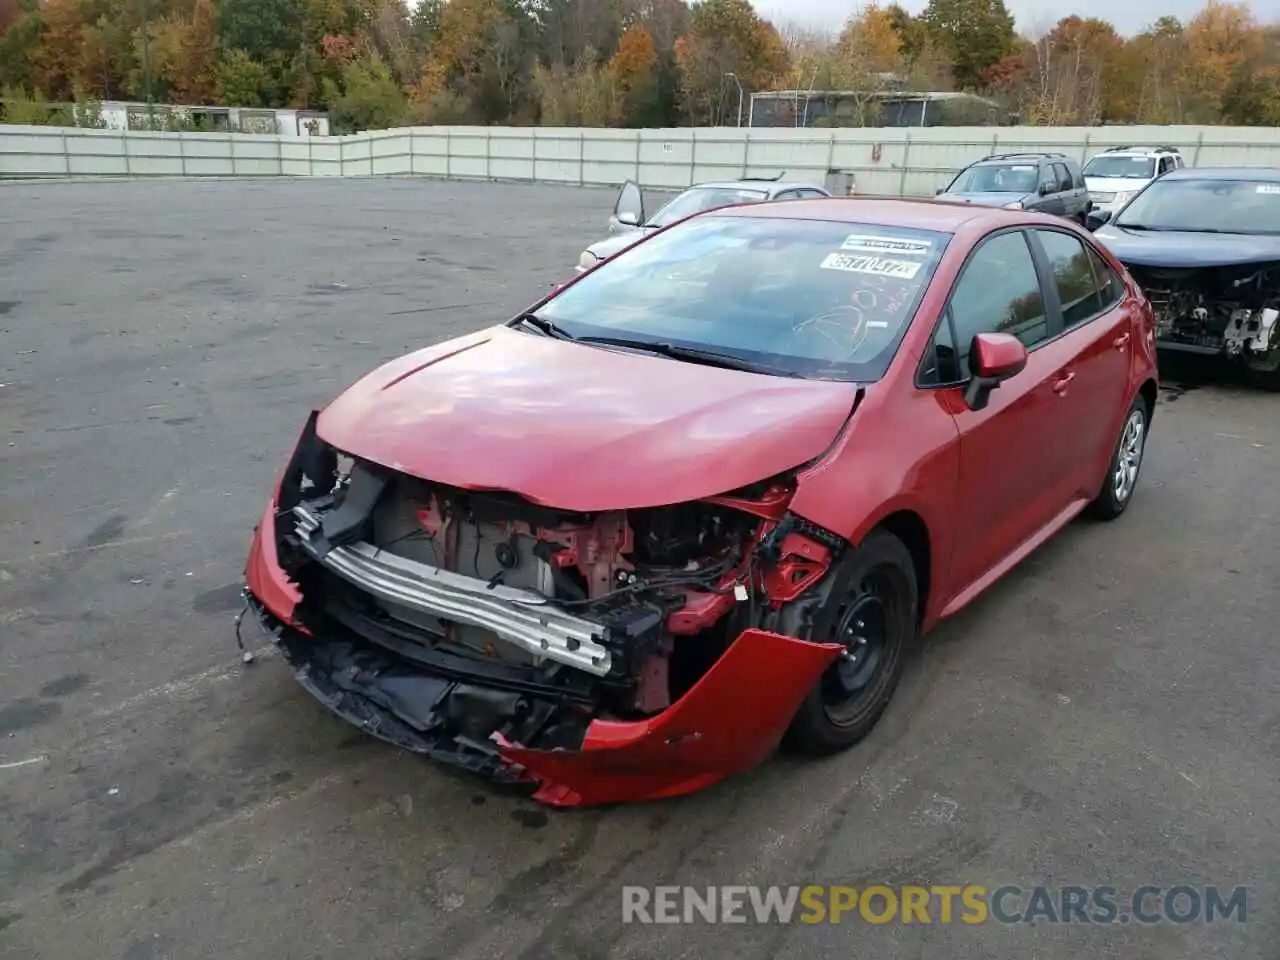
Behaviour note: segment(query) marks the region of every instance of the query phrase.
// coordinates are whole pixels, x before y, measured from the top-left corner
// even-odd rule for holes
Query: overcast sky
[[[1107,19],[1123,34],[1137,33],[1162,15],[1169,14],[1187,20],[1204,6],[1204,0],[1129,0],[1120,4],[1113,0],[1070,0],[1065,5],[1055,6],[1032,0],[1004,0],[1015,17],[1019,32],[1037,33],[1051,27],[1058,17],[1072,13],[1084,17],[1095,16]],[[778,24],[788,22],[816,26],[838,25],[864,5],[858,0],[753,0],[758,10],[766,17]],[[902,5],[912,13],[919,13],[927,0],[906,0]],[[1260,13],[1277,0],[1263,0],[1254,4],[1254,10]]]

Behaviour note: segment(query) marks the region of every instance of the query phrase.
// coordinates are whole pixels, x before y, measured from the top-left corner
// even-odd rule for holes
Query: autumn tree
[[[1280,126],[1280,25],[1257,28],[1257,38],[1252,42],[1246,59],[1225,91],[1222,104],[1222,120],[1228,123]]]
[[[1256,23],[1248,6],[1238,3],[1225,3],[1209,0],[1205,7],[1189,21],[1183,34],[1188,64],[1194,68],[1188,86],[1189,108],[1196,118],[1193,122],[1211,122],[1222,115],[1227,95],[1248,66],[1255,62],[1262,52],[1263,35]]]
[[[1122,80],[1127,107],[1118,115],[1132,122],[1162,124],[1180,122],[1185,115],[1185,102],[1192,69],[1187,60],[1184,27],[1176,17],[1166,16],[1144,31],[1127,41],[1117,57],[1117,74]]]
[[[1012,51],[1015,36],[1013,18],[1002,0],[930,0],[920,18],[929,36],[950,59],[955,86],[961,89],[975,89],[979,87],[983,73]]]
[[[700,0],[691,7],[689,31],[675,44],[684,110],[694,123],[713,123],[727,115],[726,104],[745,97],[750,91],[769,89],[785,76],[787,71],[786,50],[778,33],[769,22],[760,18],[747,0]]]
[[[620,38],[616,52],[609,62],[608,73],[617,89],[621,104],[621,120],[628,125],[652,125],[661,122],[660,107],[657,97],[659,58],[652,36],[642,23],[635,23],[626,29]]]
[[[684,0],[633,0],[631,9],[623,21],[625,26],[642,25],[652,37],[657,56],[655,97],[653,126],[675,125],[679,114],[680,88],[680,73],[676,57],[677,40],[687,32],[689,20],[689,9]]]
[[[885,8],[870,6],[848,20],[832,51],[831,86],[842,93],[835,120],[843,125],[865,126],[878,124],[881,116],[879,95],[900,85],[902,81],[903,57],[901,36],[895,28],[891,13]]]
[[[429,118],[434,112],[432,102],[467,102],[478,121],[499,122],[510,119],[521,107],[531,107],[528,78],[532,60],[526,23],[519,8],[499,0],[450,0],[440,11],[434,43],[423,67],[416,94],[419,109]]]
[[[1108,92],[1113,86],[1117,57],[1124,43],[1109,23],[1099,18],[1063,17],[1047,34],[1030,45],[1027,79],[1033,95],[1026,107],[1026,118],[1028,123],[1055,125],[1094,125],[1106,118]]]
[[[40,10],[41,31],[38,45],[31,52],[31,78],[34,86],[49,98],[66,101],[73,97],[80,78],[78,74],[83,31],[88,24],[85,10],[79,0],[46,0]]]

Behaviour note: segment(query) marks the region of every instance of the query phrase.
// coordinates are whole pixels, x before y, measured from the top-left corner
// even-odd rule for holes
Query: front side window
[[[1016,231],[996,235],[982,243],[966,264],[951,296],[950,308],[954,324],[958,369],[968,370],[968,355],[973,337],[978,333],[993,332],[1007,333],[1019,337],[1029,349],[1048,338],[1049,330],[1046,310],[1034,261],[1024,233]]]
[[[1155,162],[1152,158],[1137,156],[1109,156],[1104,155],[1092,158],[1083,170],[1086,177],[1146,180],[1151,179],[1155,174]]]
[[[1055,163],[1053,166],[1058,182],[1058,191],[1069,191],[1073,189],[1071,174],[1064,163]]]
[[[698,213],[719,207],[743,203],[760,202],[769,199],[766,191],[725,187],[695,187],[680,194],[660,209],[649,221],[650,226],[662,227]]]
[[[554,295],[536,313],[577,338],[605,337],[713,351],[797,376],[858,381],[876,380],[884,375],[931,279],[949,239],[948,234],[867,224],[708,214],[677,225],[622,252]]]
[[[1280,181],[1248,180],[1185,179],[1158,179],[1135,197],[1114,221],[1116,226],[1136,230],[1280,235]]]

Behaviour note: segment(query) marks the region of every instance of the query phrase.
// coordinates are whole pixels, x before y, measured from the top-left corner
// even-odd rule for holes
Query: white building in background
[[[96,105],[100,112],[101,122],[108,130],[185,128],[189,123],[201,131],[270,134],[296,138],[330,135],[329,117],[325,112],[294,109],[195,106],[116,101],[102,101]]]

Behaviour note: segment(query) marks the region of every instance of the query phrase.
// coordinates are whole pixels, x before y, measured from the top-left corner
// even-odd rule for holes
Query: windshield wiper
[[[1129,230],[1155,232],[1165,231],[1167,228],[1152,226],[1141,224],[1113,222],[1111,225],[1120,228]]]
[[[584,336],[577,338],[578,342],[608,346],[615,346],[640,350],[668,358],[735,370],[789,377],[800,377],[795,372],[779,366],[744,359],[733,355],[707,349],[683,346],[667,342],[654,342],[622,337],[600,336]]]
[[[548,337],[561,340],[575,340],[574,336],[567,331],[550,320],[533,313],[524,313],[515,318],[514,322],[527,326],[532,327]]]

